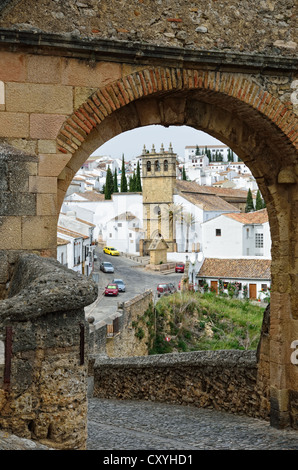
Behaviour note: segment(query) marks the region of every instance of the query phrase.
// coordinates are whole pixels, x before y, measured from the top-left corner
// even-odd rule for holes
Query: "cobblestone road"
[[[131,456],[136,451],[142,451],[151,456],[153,452],[178,452],[185,451],[191,455],[197,451],[230,450],[298,450],[298,431],[290,430],[278,430],[271,427],[268,422],[243,416],[234,415],[209,409],[201,409],[192,407],[140,401],[128,401],[97,399],[89,399],[87,451],[101,451],[101,459],[111,455],[110,450],[116,456],[127,455],[131,450]],[[48,448],[36,442],[16,437],[0,431],[0,450],[47,450]]]
[[[187,450],[298,450],[298,431],[290,430],[278,430],[271,427],[269,423],[262,420],[220,412],[213,410],[140,401],[141,402],[89,399],[88,450],[90,450]]]

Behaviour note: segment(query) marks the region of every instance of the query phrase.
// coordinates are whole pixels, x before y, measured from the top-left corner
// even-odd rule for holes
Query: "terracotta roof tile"
[[[226,216],[240,222],[244,224],[262,224],[268,222],[268,216],[267,209],[263,209],[258,211],[246,213],[237,213],[225,214],[225,217]]]
[[[209,194],[186,193],[182,193],[182,197],[186,199],[190,202],[196,205],[202,207],[206,211],[221,211],[232,212],[234,211],[239,213],[239,209],[229,203],[223,199],[215,195]]]
[[[271,260],[265,259],[252,259],[254,258],[232,259],[206,258],[204,261],[202,266],[197,274],[197,277],[211,277],[223,279],[270,279],[271,275],[270,271],[271,265]]]
[[[208,186],[201,186],[194,182],[180,180],[176,180],[176,189],[181,192],[188,192],[206,194],[212,194],[221,197],[230,197],[243,198],[246,202],[247,196],[247,191],[229,188],[219,188]]]

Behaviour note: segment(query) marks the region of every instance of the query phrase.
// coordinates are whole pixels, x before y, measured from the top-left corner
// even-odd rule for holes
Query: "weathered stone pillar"
[[[4,347],[5,352],[2,366],[3,378],[0,374],[0,428],[22,437],[36,440],[53,448],[62,449],[85,449],[87,436],[88,323],[85,321],[84,306],[92,303],[97,297],[97,286],[88,278],[69,270],[52,258],[45,258],[32,254],[22,254],[17,262],[8,297],[0,303],[0,342]]]
[[[271,190],[275,203],[276,213],[275,222],[271,223],[271,234],[273,243],[272,258],[272,283],[270,325],[270,382],[271,424],[275,427],[283,427],[290,426],[298,430],[298,364],[296,347],[298,346],[298,259],[297,255],[298,239],[298,172],[292,167],[291,171],[279,173],[278,184]]]

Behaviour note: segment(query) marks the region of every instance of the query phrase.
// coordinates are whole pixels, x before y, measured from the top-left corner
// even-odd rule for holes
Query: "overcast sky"
[[[185,146],[208,145],[219,145],[223,143],[203,132],[187,126],[171,126],[167,128],[156,125],[139,128],[125,132],[115,137],[107,142],[96,150],[92,155],[108,155],[112,158],[122,158],[123,153],[125,160],[129,160],[142,154],[144,143],[147,150],[151,150],[153,143],[156,151],[160,151],[161,144],[163,144],[165,150],[168,150],[170,142],[172,144],[174,153],[177,153],[179,157],[184,158],[184,152]]]

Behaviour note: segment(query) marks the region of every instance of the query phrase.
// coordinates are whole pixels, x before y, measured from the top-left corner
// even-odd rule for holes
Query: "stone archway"
[[[270,345],[265,362],[269,366],[272,422],[278,425],[288,424],[292,419],[297,427],[294,404],[298,390],[298,371],[291,362],[291,345],[298,337],[298,282],[297,278],[298,266],[297,251],[298,225],[297,212],[298,200],[297,129],[296,118],[283,103],[242,74],[158,67],[136,72],[114,82],[92,94],[66,121],[60,131],[57,141],[58,150],[67,163],[58,179],[58,192],[61,204],[68,184],[81,165],[95,149],[106,141],[124,131],[151,124],[172,125],[188,125],[208,133],[222,141],[235,151],[249,167],[256,179],[267,204],[272,238],[272,277]]]

